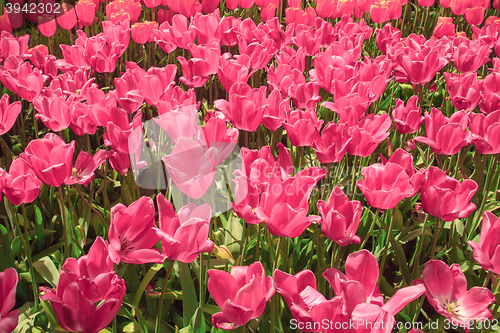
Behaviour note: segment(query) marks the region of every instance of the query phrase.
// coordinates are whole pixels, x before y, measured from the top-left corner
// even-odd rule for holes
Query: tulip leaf
[[[194,333],[205,333],[205,317],[204,319],[202,308],[198,307],[195,312],[191,320],[191,324],[189,325],[194,328],[193,329]]]
[[[10,243],[8,232],[6,228],[2,225],[0,225],[0,231],[2,244],[2,248],[3,252],[7,257],[9,259],[9,263],[11,267],[15,267],[15,262]]]
[[[46,281],[50,283],[53,288],[57,288],[56,287],[59,277],[59,273],[55,265],[51,259],[47,256],[46,256],[34,262],[33,261],[33,266],[38,272]]]
[[[411,281],[410,274],[405,253],[404,250],[399,242],[395,240],[394,236],[392,233],[388,233],[388,228],[386,224],[385,223],[381,223],[381,224],[384,229],[388,234],[389,240],[396,255],[397,260],[399,264],[401,271],[401,273],[407,285],[411,285]]]
[[[35,216],[35,243],[34,241],[35,246],[38,251],[42,249],[45,241],[43,218],[40,209],[36,206],[34,206]]]
[[[197,310],[198,306],[197,294],[196,293],[193,282],[190,269],[188,264],[179,262],[178,264],[183,298],[183,316],[184,328],[190,324],[191,319],[195,314]]]
[[[132,307],[132,316],[135,316],[135,309],[138,308],[139,303],[142,296],[147,286],[156,273],[164,266],[161,264],[154,264],[149,270],[141,282],[134,297]]]

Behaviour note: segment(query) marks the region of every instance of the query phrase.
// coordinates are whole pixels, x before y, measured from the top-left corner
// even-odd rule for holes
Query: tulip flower
[[[79,28],[82,28],[84,26],[89,26],[93,24],[94,22],[95,12],[97,8],[97,7],[93,0],[80,0],[75,6],[76,16],[77,14],[79,24]],[[110,17],[109,14],[108,17]]]
[[[349,135],[353,138],[347,147],[347,152],[352,155],[366,157],[372,154],[380,143],[389,137],[390,133],[388,131],[392,124],[389,114],[384,113],[382,114],[369,114],[362,118],[357,125],[349,128]]]
[[[455,48],[454,55],[454,65],[457,70],[461,73],[474,72],[482,66],[490,61],[489,54],[490,56],[491,50],[487,44],[480,40],[474,41],[467,39],[462,42]]]
[[[452,17],[438,17],[438,21],[433,31],[433,38],[437,38],[438,39],[446,36],[447,37],[455,37],[455,31],[456,29]]]
[[[321,230],[328,238],[336,242],[342,246],[346,246],[351,243],[359,244],[361,241],[360,237],[355,234],[359,224],[363,207],[359,201],[350,201],[341,189],[337,185],[331,193],[328,201],[318,200],[317,206],[322,217],[321,224]]]
[[[215,168],[212,156],[213,148],[208,148],[206,142],[200,142],[193,140],[184,138],[177,141],[170,155],[162,156],[162,160],[165,164],[168,174],[171,178],[174,184],[181,192],[194,199],[199,199],[205,194],[213,182],[215,174]]]
[[[441,70],[448,62],[444,57],[440,55],[439,51],[428,46],[426,46],[418,50],[408,49],[408,53],[403,52],[399,53],[395,56],[394,60],[403,70],[407,80],[408,81],[414,84],[425,84],[433,79],[437,72]]]
[[[138,91],[143,96],[145,101],[152,106],[156,106],[157,102],[163,100],[169,101],[166,95],[176,76],[177,68],[175,65],[168,65],[162,68],[150,67],[144,76],[141,70],[137,70],[139,78]]]
[[[229,91],[229,101],[223,100],[218,100],[214,102],[215,107],[221,111],[233,124],[237,129],[253,132],[256,130],[262,121],[263,117],[263,113],[266,107],[266,87],[252,89],[248,84],[241,82],[232,85],[231,89]]]
[[[3,68],[0,68],[0,80],[6,88],[14,92],[27,101],[32,102],[41,92],[44,82],[41,71],[37,68],[35,68],[28,62],[23,61],[19,58],[15,57],[9,57],[4,63]]]
[[[497,87],[500,87],[500,72],[494,72],[486,76],[486,77],[483,81],[483,88],[481,92],[482,97],[484,101],[481,101],[479,105],[482,112],[488,114],[497,110],[500,109],[500,95],[499,91]]]
[[[323,124],[323,120],[318,120],[317,115],[314,109],[308,109],[304,111],[299,109],[291,112],[283,126],[287,133],[290,141],[295,147],[311,146],[316,139],[320,138],[319,132]]]
[[[30,203],[34,201],[38,195],[41,186],[41,182],[36,176],[34,172],[24,160],[19,158],[15,158],[10,166],[9,173],[5,175],[5,185],[3,192],[12,205],[19,205],[23,203]]]
[[[156,232],[162,243],[163,254],[170,260],[177,260],[184,263],[189,263],[194,261],[200,253],[211,252],[214,245],[213,241],[208,240],[208,236],[210,227],[211,209],[209,204],[204,204],[200,206],[191,203],[183,207],[176,213],[171,203],[160,193],[157,197],[157,203],[159,211],[159,228]]]
[[[134,23],[131,28],[131,36],[135,43],[140,44],[144,44],[147,42],[154,42],[153,30],[158,28],[158,22],[145,21],[138,23]]]
[[[265,109],[263,115],[262,123],[264,126],[272,131],[276,131],[287,119],[291,111],[290,105],[289,98],[283,99],[279,91],[275,89],[276,90],[272,90],[268,97],[267,101],[268,105]]]
[[[266,191],[262,195],[259,207],[255,211],[258,217],[265,222],[269,229],[270,233],[276,236],[295,238],[302,234],[307,227],[314,221],[320,221],[319,216],[307,216],[309,208],[309,197],[313,189],[316,184],[316,180],[312,176],[299,175],[282,180],[274,171],[269,177],[269,182]],[[324,173],[320,178],[326,174]]]
[[[239,131],[235,128],[230,128],[228,129],[225,121],[219,118],[212,118],[208,120],[203,128],[204,139],[208,144],[209,148],[213,147],[217,150],[212,155],[215,167],[216,166],[220,165],[231,153],[237,145]]]
[[[134,130],[142,127],[142,113],[137,113],[134,117],[132,123],[127,122],[129,118],[127,112],[119,108],[112,108],[112,112],[110,112],[108,121],[106,127],[107,132],[103,134],[103,137],[105,145],[110,146],[115,150],[122,153],[132,153],[136,151],[133,141],[129,139]]]
[[[193,106],[186,107],[181,107],[164,113],[160,113],[159,117],[155,118],[154,120],[166,133],[170,139],[176,142],[182,139],[191,139],[195,132],[197,124],[197,109]],[[158,102],[158,107],[160,110],[165,102]]]
[[[392,113],[394,120],[397,129],[400,134],[412,134],[417,132],[421,124],[424,120],[424,118],[421,114],[421,109],[418,105],[418,95],[412,95],[405,106],[403,101],[398,98],[395,102],[395,108]]]
[[[480,100],[480,95],[482,88],[482,81],[477,81],[477,73],[473,72],[469,72],[461,75],[456,73],[451,73],[445,72],[444,76],[446,83],[446,87],[451,99],[453,106],[459,111],[471,111],[475,109]]]
[[[67,30],[71,30],[76,24],[77,20],[75,7],[67,3],[62,3],[61,6],[61,10],[62,14],[60,14],[56,15],[56,20],[59,25],[64,29]]]
[[[434,153],[446,155],[454,155],[458,153],[462,147],[469,145],[472,141],[472,133],[467,129],[469,120],[465,111],[454,112],[451,117],[447,118],[438,108],[432,108],[430,114],[426,113],[424,116],[426,127],[426,137],[418,136],[413,139],[418,142],[424,143],[430,146]]]
[[[480,264],[483,269],[499,274],[500,270],[500,219],[491,212],[484,212],[483,216],[482,227],[478,244],[470,240],[468,243],[473,250],[474,259]]]
[[[411,197],[417,193],[423,178],[421,173],[411,176],[407,173],[403,167],[397,163],[390,161],[385,164],[373,164],[362,169],[363,179],[358,180],[357,185],[363,193],[369,205],[381,209],[394,209],[402,199]]]
[[[478,188],[477,183],[470,179],[466,179],[461,183],[454,178],[447,176],[445,172],[438,168],[430,166],[426,173],[426,177],[422,183],[420,192],[423,210],[427,213],[447,221],[452,221],[458,218],[464,218],[469,216],[476,208],[474,204],[469,202],[476,192]]]
[[[106,6],[106,15],[109,20],[113,23],[128,21],[132,24],[136,23],[139,18],[142,11],[142,7],[140,2],[133,0],[114,0],[116,1],[109,2]]]
[[[258,318],[264,312],[266,304],[275,293],[275,285],[272,277],[266,277],[263,265],[259,262],[255,262],[249,266],[235,266],[231,267],[231,273],[212,269],[208,271],[208,279],[207,286],[210,293],[215,302],[223,311],[212,315],[212,323],[218,329],[230,330],[244,325],[252,319]]]
[[[322,326],[317,323],[323,324],[325,320],[329,322],[332,321],[336,323],[348,323],[348,317],[343,312],[344,301],[338,296],[328,300],[317,290],[315,274],[309,270],[304,270],[298,273],[294,276],[276,269],[274,272],[274,279],[276,283],[277,292],[283,296],[298,326],[302,332],[318,332],[323,331]]]
[[[500,153],[500,138],[497,131],[500,125],[500,109],[491,113],[486,116],[481,114],[471,113],[469,114],[470,126],[470,130],[473,136],[474,143],[478,150],[482,154],[496,154]]]
[[[157,236],[154,216],[155,212],[154,204],[151,198],[147,197],[142,197],[127,207],[122,204],[117,204],[111,208],[110,214],[111,220],[108,237],[110,242],[109,247],[109,254],[112,261],[117,264],[121,261],[134,264],[155,263],[163,263],[166,257],[159,251],[152,247],[161,239]]]
[[[181,66],[183,75],[179,80],[189,88],[197,88],[201,87],[205,85],[209,78],[208,73],[210,70],[210,64],[206,61],[202,59],[194,58],[187,60],[184,57],[180,56],[177,59]]]
[[[356,126],[361,118],[365,115],[367,109],[371,103],[363,98],[359,93],[350,93],[347,95],[336,98],[335,103],[330,102],[326,102],[322,103],[322,106],[333,111],[340,115],[338,124],[346,124],[350,127]]]
[[[468,326],[471,321],[477,321],[492,320],[492,310],[487,307],[496,301],[495,297],[489,289],[482,287],[473,287],[467,291],[467,282],[466,278],[458,264],[454,264],[449,267],[447,264],[440,260],[431,260],[426,263],[423,271],[421,280],[415,280],[412,284],[419,285],[424,285],[426,289],[425,293],[427,299],[437,312],[445,317],[453,323],[464,324],[466,332],[469,332]]]
[[[210,40],[206,45],[202,45],[190,44],[189,49],[193,57],[194,58],[203,59],[209,65],[207,70],[203,75],[211,74],[209,75],[216,74],[220,63],[220,58],[221,54],[220,43],[218,40]]]
[[[66,331],[88,333],[97,333],[109,325],[121,307],[126,290],[125,280],[121,279],[114,271],[112,263],[108,259],[105,242],[98,238],[91,247],[88,254],[79,259],[69,258],[65,261],[55,290],[40,286],[39,290],[43,293],[40,298],[51,303],[54,312],[59,325]]]
[[[346,152],[348,146],[352,139],[348,132],[347,124],[341,124],[337,126],[334,122],[329,122],[323,129],[320,136],[313,142],[312,146],[316,151],[317,158],[322,163],[336,163],[342,160]]]
[[[39,119],[50,129],[55,132],[59,132],[69,127],[72,117],[71,111],[74,97],[65,98],[61,89],[59,89],[51,93],[50,97],[44,96],[39,96],[33,100],[33,106],[38,113],[34,117]]]
[[[94,171],[106,161],[110,156],[114,155],[113,151],[98,150],[92,158],[86,151],[81,151],[77,157],[75,164],[73,168],[71,177],[64,182],[68,185],[72,185],[76,183],[85,185],[86,187],[91,182],[94,176]]]
[[[114,95],[119,106],[130,114],[131,114],[138,110],[143,103],[144,99],[141,95],[138,90],[138,82],[130,70],[118,78],[114,78],[115,88]]]
[[[50,13],[51,14],[46,14],[39,16],[38,17],[38,28],[40,32],[43,36],[50,37],[54,35],[57,29],[57,27],[56,18],[54,14]]]
[[[239,56],[237,60],[230,60],[227,54],[221,56],[220,60],[220,64],[217,73],[220,82],[224,89],[229,92],[232,87],[235,83],[247,83],[248,79],[254,72],[249,73],[250,59],[248,55],[243,55]]]
[[[20,113],[22,108],[21,102],[18,101],[11,104],[9,104],[9,95],[4,94],[0,100],[0,135],[7,133],[13,126],[15,122],[17,117]]]
[[[26,148],[24,153],[20,153],[20,158],[24,160],[30,167],[38,178],[45,184],[57,187],[61,186],[71,175],[73,162],[73,155],[75,147],[75,143],[73,140],[70,144],[66,144],[63,139],[53,133],[47,133],[44,138],[31,141]]]
[[[19,310],[11,311],[14,306],[16,302],[16,290],[19,279],[17,272],[14,268],[8,268],[0,273],[0,286],[1,290],[0,303],[0,327],[2,330],[2,332],[10,333],[17,327],[18,323]]]

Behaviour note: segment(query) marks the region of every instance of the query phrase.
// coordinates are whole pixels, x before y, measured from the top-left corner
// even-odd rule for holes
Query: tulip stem
[[[171,261],[170,261],[168,269],[162,285],[158,308],[157,315],[156,319],[155,332],[156,333],[160,332],[161,314],[163,306],[164,295],[167,283],[169,279],[169,277],[172,271],[175,261],[173,260]]]
[[[364,239],[359,248],[359,250],[363,249],[367,242],[374,229],[376,223],[378,219],[378,215],[380,210],[381,209],[377,208],[375,215],[370,228]]]
[[[385,266],[385,262],[387,257],[387,253],[390,241],[389,240],[391,236],[393,229],[394,216],[395,215],[391,214],[391,217],[389,217],[389,214],[393,212],[391,208],[390,210],[385,210],[384,212],[384,216],[383,223],[385,223],[385,218],[388,217],[391,219],[387,236],[387,240],[383,250],[382,255],[380,266],[380,276],[383,276],[383,274]]]
[[[433,241],[431,252],[431,259],[434,259],[437,245],[437,240],[438,240],[441,229],[441,220],[442,219],[438,218],[436,223],[436,227],[434,236]]]
[[[77,183],[76,187],[75,187],[79,195],[86,205],[102,220],[105,227],[107,230],[109,227],[109,226],[103,216],[87,201],[84,196],[80,189],[79,185]]]
[[[423,223],[422,234],[419,239],[417,246],[417,251],[416,251],[411,264],[412,264],[413,270],[412,275],[413,273],[413,277],[419,276],[418,268],[419,270],[420,261],[420,257],[424,241],[426,228],[429,216],[429,214],[425,214],[425,218]]]
[[[62,188],[60,185],[58,188],[58,193],[61,212],[62,218],[63,232],[63,236],[64,240],[65,250],[63,253],[63,263],[69,256],[69,252],[70,254],[68,235],[66,219],[66,213],[64,209],[64,201],[63,197]]]
[[[278,245],[276,249],[276,252],[273,264],[273,272],[278,267],[278,263],[279,255],[283,238],[284,237],[279,237]]]

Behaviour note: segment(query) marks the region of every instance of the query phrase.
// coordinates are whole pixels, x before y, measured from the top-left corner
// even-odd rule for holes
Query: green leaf
[[[202,311],[200,307],[198,307],[195,312],[194,316],[192,317],[190,326],[193,327],[193,331],[196,333],[205,333],[205,319],[203,315]]]
[[[52,260],[47,256],[46,256],[34,262],[33,261],[33,266],[38,272],[46,281],[50,283],[53,288],[57,288],[56,287],[59,277],[60,274]]]
[[[191,318],[195,315],[198,305],[197,295],[194,286],[193,281],[190,270],[188,264],[179,262],[178,264],[179,268],[180,279],[183,297],[183,317],[184,327],[187,327],[190,323]]]
[[[144,278],[140,284],[138,289],[134,296],[132,310],[132,316],[135,316],[135,311],[146,288],[146,287],[154,276],[163,266],[162,264],[155,264],[155,265],[151,267]]]
[[[43,249],[44,241],[45,243],[44,226],[42,216],[40,209],[35,205],[34,207],[35,215],[35,241],[34,243],[37,250],[39,251]]]

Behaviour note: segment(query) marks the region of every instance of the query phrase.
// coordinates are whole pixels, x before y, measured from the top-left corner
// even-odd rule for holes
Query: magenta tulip
[[[500,219],[491,212],[485,212],[483,215],[482,227],[479,242],[479,244],[469,240],[468,244],[472,247],[474,259],[479,263],[484,270],[487,270],[500,275]]]
[[[10,311],[15,306],[16,300],[16,290],[19,279],[17,272],[14,268],[8,268],[0,274],[0,328],[2,332],[9,333],[13,331],[17,327],[18,323],[19,310]]]
[[[24,160],[16,157],[10,165],[9,173],[4,175],[5,179],[3,192],[9,201],[14,205],[19,205],[23,203],[30,203],[34,201],[38,195],[41,186],[41,182],[37,177],[34,172]]]

